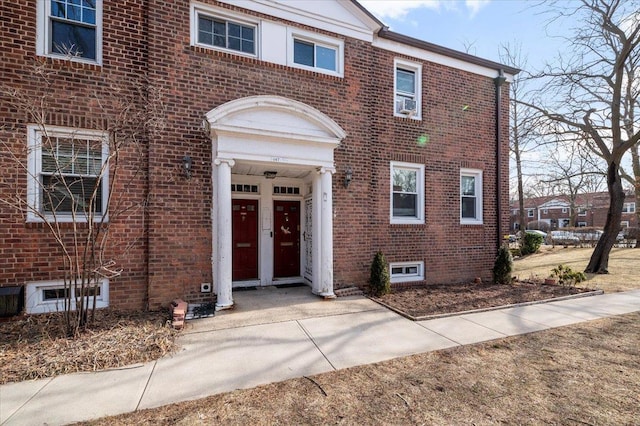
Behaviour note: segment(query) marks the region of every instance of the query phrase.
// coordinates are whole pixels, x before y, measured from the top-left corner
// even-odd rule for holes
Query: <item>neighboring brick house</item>
[[[569,198],[562,196],[550,196],[525,199],[525,215],[527,219],[527,227],[532,222],[545,222],[551,230],[568,227],[587,227],[604,228],[609,205],[609,194],[605,192],[578,194],[575,203],[575,211],[573,211]],[[620,228],[637,227],[638,225],[636,201],[633,192],[627,192],[624,203]],[[518,201],[512,201],[510,208],[510,230],[519,230],[519,205]]]
[[[508,227],[508,82],[519,70],[392,32],[355,1],[292,2],[262,1],[228,1],[168,2],[155,0],[99,1],[19,1],[0,4],[1,80],[11,87],[38,95],[30,77],[33,60],[43,60],[43,68],[62,71],[63,78],[52,83],[55,96],[46,119],[47,132],[63,141],[71,137],[88,144],[110,137],[100,130],[102,117],[88,98],[113,90],[112,79],[142,78],[147,86],[164,94],[164,127],[136,153],[145,166],[126,177],[129,196],[144,199],[146,207],[113,224],[112,235],[124,242],[110,253],[124,272],[104,285],[103,304],[125,309],[161,308],[177,297],[189,301],[215,300],[220,310],[233,305],[233,288],[305,282],[316,295],[332,297],[336,288],[349,285],[366,286],[374,254],[381,249],[389,262],[392,283],[455,283],[480,277],[489,281],[497,248]],[[27,285],[27,310],[45,309],[59,282],[60,257],[42,221],[4,205],[0,206],[0,286]],[[21,111],[1,105],[2,137],[15,152],[44,136]],[[5,172],[0,191],[9,191],[10,183],[33,189],[33,178],[3,154],[0,165]],[[32,175],[47,179],[40,152],[31,149],[27,159]],[[60,52],[58,40],[83,48],[73,59]],[[87,162],[106,157],[99,149],[86,157]],[[28,200],[37,209],[47,209],[36,195]]]

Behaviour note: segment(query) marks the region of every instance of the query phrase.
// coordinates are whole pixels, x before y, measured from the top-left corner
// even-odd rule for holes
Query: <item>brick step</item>
[[[364,294],[362,290],[360,288],[353,286],[349,287],[347,287],[334,290],[334,292],[337,297],[356,296],[361,296]]]

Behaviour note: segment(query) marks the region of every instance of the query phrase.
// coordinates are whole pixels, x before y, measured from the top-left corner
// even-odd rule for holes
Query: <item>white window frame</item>
[[[44,300],[44,290],[61,290],[65,288],[64,280],[56,280],[54,281],[48,281],[30,282],[26,284],[26,312],[29,314],[34,314],[65,311],[65,302],[63,298],[51,300]],[[100,295],[96,296],[96,308],[105,308],[109,306],[109,280],[103,277],[98,284],[100,288]],[[76,303],[73,284],[70,287],[72,295],[71,300],[71,309],[76,310]],[[89,303],[93,303],[93,296],[86,296]]]
[[[562,208],[562,210],[561,210],[563,214],[566,213],[567,213],[567,208]]]
[[[424,262],[420,261],[415,262],[395,262],[389,264],[390,282],[393,283],[398,283],[411,282],[424,281],[425,277],[424,270]],[[401,268],[405,269],[411,267],[416,267],[417,271],[415,274],[403,272],[394,274],[393,271],[394,268]]]
[[[36,55],[68,60],[78,62],[102,65],[103,25],[103,0],[96,0],[96,58],[92,59],[57,53],[52,51],[51,46],[52,28],[50,16],[51,12],[51,0],[37,0],[37,7],[36,26],[37,24],[36,39]]]
[[[259,21],[256,19],[252,19],[246,16],[232,13],[226,10],[195,3],[191,3],[190,8],[190,45],[225,52],[237,55],[256,58],[259,57],[260,47],[260,32]],[[198,42],[198,19],[200,15],[215,20],[222,20],[236,24],[253,27],[254,29],[254,53],[252,54],[238,50],[230,49]]]
[[[535,217],[534,210],[535,209],[527,209],[527,216],[528,218],[532,218]]]
[[[542,214],[548,214],[548,209],[543,209],[542,212]]]
[[[587,208],[580,207],[579,209],[578,207],[578,216],[583,216],[581,217],[587,216]]]
[[[330,37],[290,27],[287,27],[287,65],[294,68],[303,69],[334,76],[344,77],[344,41],[340,39]],[[297,63],[294,62],[294,45],[295,39],[304,42],[314,44],[314,56],[315,54],[315,46],[319,46],[335,50],[336,52],[336,71]]]
[[[479,225],[483,224],[483,170],[462,168],[460,171],[460,193],[459,200],[460,208],[459,206],[460,223],[466,225]],[[476,218],[462,218],[462,177],[475,177],[475,196]]]
[[[621,221],[620,224],[622,228],[628,228],[630,226],[630,222],[628,221]]]
[[[422,120],[422,112],[421,108],[422,102],[422,64],[408,61],[399,58],[395,58],[394,61],[393,78],[394,82],[393,107],[394,117],[410,118],[416,120]],[[416,110],[415,114],[407,115],[408,114],[403,114],[397,111],[397,97],[399,94],[397,84],[397,70],[399,69],[409,71],[414,73],[415,77],[415,88],[414,99],[416,102]],[[406,96],[406,92],[401,94]]]
[[[425,208],[425,202],[424,173],[425,168],[424,164],[419,164],[394,161],[390,163],[390,181],[389,185],[390,191],[390,224],[424,224],[425,218],[424,214]],[[393,208],[394,180],[394,168],[409,170],[412,170],[416,172],[416,185],[417,197],[416,216],[412,217],[402,216],[394,216]]]
[[[635,213],[635,202],[625,202],[623,205],[622,213]]]
[[[107,208],[109,193],[109,169],[103,165],[108,160],[109,152],[109,137],[107,132],[95,130],[69,128],[56,126],[43,126],[31,124],[27,126],[28,138],[28,162],[27,191],[27,222],[43,222],[43,218],[35,212],[40,212],[42,207],[40,177],[42,169],[42,138],[45,132],[47,137],[58,137],[102,141],[102,165],[103,169],[102,176],[102,212],[95,212],[94,221],[108,220],[107,213]],[[43,213],[44,221],[73,222],[74,219],[71,214],[59,213]],[[76,212],[76,222],[87,222],[87,216],[82,212]]]
[[[583,221],[579,221],[578,223],[578,227],[585,227],[587,226],[587,222]]]

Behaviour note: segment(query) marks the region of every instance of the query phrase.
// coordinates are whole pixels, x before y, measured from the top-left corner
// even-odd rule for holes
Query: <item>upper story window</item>
[[[587,214],[587,209],[584,207],[579,207],[578,210],[578,216],[586,216]]]
[[[634,213],[635,211],[635,202],[627,202],[629,203],[624,203],[623,206],[622,212],[625,213]]]
[[[288,64],[293,67],[307,69],[326,74],[341,76],[343,75],[343,53],[344,45],[343,41],[322,35],[296,29],[297,28],[288,28],[289,47]]]
[[[102,0],[41,0],[37,2],[38,6],[37,54],[45,56],[67,57],[72,60],[84,61],[97,63],[101,63],[102,39]]]
[[[40,126],[30,125],[28,129],[29,154],[28,163],[28,221],[52,220],[59,222],[85,222],[92,219],[97,221],[106,216],[108,193],[108,135],[101,131],[73,129],[56,127],[48,127],[43,130]]]
[[[424,165],[405,163],[391,162],[391,224],[419,224],[424,223]]]
[[[461,205],[460,203],[461,224],[483,224],[482,212],[483,208],[482,197],[482,171],[470,169],[462,169],[460,177],[461,181]]]
[[[257,23],[238,16],[227,15],[225,11],[220,13],[216,10],[211,9],[206,9],[202,6],[192,4],[192,33],[192,44],[253,56],[257,56],[258,48],[258,27]]]
[[[416,119],[421,119],[421,65],[397,59],[394,62],[394,115]]]
[[[198,20],[198,43],[201,44],[237,51],[248,54],[255,55],[256,49],[255,34],[256,30],[255,26],[245,25],[238,23],[199,15]]]
[[[532,209],[528,209],[527,212],[527,216],[531,218],[532,217],[534,217],[534,210]]]

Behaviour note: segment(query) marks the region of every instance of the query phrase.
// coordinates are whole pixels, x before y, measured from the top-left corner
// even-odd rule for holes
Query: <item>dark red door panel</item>
[[[285,277],[300,276],[300,201],[274,201],[274,277]]]
[[[233,265],[232,276],[232,280],[246,280],[258,278],[258,200],[238,200],[234,199],[232,202],[232,221],[233,243],[232,261]]]

